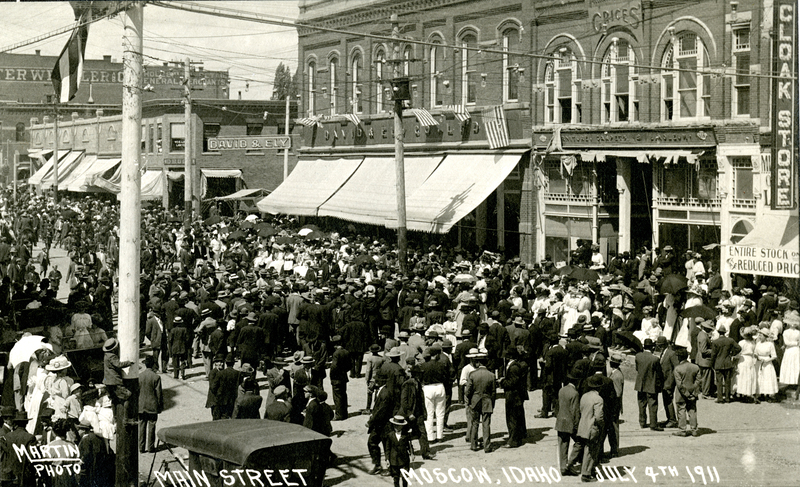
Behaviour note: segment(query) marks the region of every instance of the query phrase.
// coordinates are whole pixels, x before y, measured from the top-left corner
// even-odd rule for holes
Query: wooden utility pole
[[[123,379],[125,387],[132,392],[130,398],[120,405],[115,405],[115,417],[117,428],[116,487],[138,486],[138,426],[136,421],[138,410],[139,319],[140,287],[140,247],[141,195],[140,150],[142,108],[141,104],[143,71],[142,59],[143,41],[143,1],[132,2],[126,12],[123,42],[123,66],[124,72],[122,108],[122,147],[120,211],[119,286],[119,314],[118,338],[120,345],[120,359],[135,364],[126,370]]]
[[[58,110],[58,101],[59,93],[54,94],[54,139],[53,172],[53,194],[54,202],[58,203],[59,199],[58,194],[58,176],[59,154],[59,134],[58,119],[59,115]]]
[[[18,150],[15,150],[13,161],[13,201],[16,202],[17,198],[17,192],[18,178],[17,174],[19,162],[20,154]]]
[[[187,57],[184,64],[184,82],[185,106],[184,113],[185,117],[184,128],[184,208],[184,222],[187,227],[191,226],[192,219],[194,190],[194,182],[195,176],[193,172],[190,138],[191,130],[192,106],[190,81],[191,73],[191,67],[189,58]]]
[[[290,105],[290,94],[288,91],[285,95],[285,135],[290,138],[289,129]],[[283,174],[283,182],[288,178],[289,171],[288,170],[289,151],[288,147],[284,149]]]
[[[397,231],[398,259],[401,274],[407,274],[407,234],[406,211],[404,158],[403,100],[397,93],[398,87],[393,83],[392,91],[394,102],[394,139],[395,145],[396,179],[397,221]],[[397,80],[401,75],[401,61],[399,25],[397,15],[391,14],[393,46],[393,79]]]

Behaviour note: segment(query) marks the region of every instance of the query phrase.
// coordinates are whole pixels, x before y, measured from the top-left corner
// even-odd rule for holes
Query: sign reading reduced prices
[[[772,124],[774,136],[772,160],[772,208],[782,210],[795,208],[797,201],[797,114],[796,110],[797,100],[797,63],[798,59],[797,46],[797,0],[774,0],[775,47],[773,89],[773,117]]]
[[[794,278],[800,277],[800,249],[773,249],[733,245],[722,246],[723,250],[722,257],[723,265],[729,272],[734,273],[750,274]]]

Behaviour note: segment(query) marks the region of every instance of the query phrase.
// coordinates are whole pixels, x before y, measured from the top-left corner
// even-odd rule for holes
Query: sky
[[[271,98],[275,70],[282,61],[294,74],[297,64],[297,34],[295,29],[252,22],[229,19],[182,11],[147,4],[144,9],[144,64],[160,64],[164,61],[183,61],[187,56],[193,61],[202,61],[205,70],[229,70],[231,82],[230,97],[236,99],[240,90],[243,99],[263,100]],[[0,17],[2,24],[0,31],[0,49],[46,34],[72,24],[74,18],[71,6],[66,1],[54,2],[0,2]],[[114,61],[121,62],[124,15],[91,24],[86,52],[86,59],[102,59],[103,55],[111,55]],[[298,14],[298,1],[202,1],[203,6],[215,6],[295,20]],[[68,39],[67,33],[10,51],[19,54],[32,54],[40,48],[42,55],[58,55]]]

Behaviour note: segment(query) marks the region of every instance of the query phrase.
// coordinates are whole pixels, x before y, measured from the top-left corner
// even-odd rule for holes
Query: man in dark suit
[[[711,359],[712,350],[711,349],[711,341],[710,337],[714,327],[714,322],[711,320],[704,320],[700,325],[700,329],[697,335],[697,349],[694,358],[694,362],[700,367],[701,387],[701,398],[711,399],[712,379],[713,381],[712,369],[713,363]]]
[[[238,392],[238,388],[240,376],[240,372],[234,368],[235,360],[231,352],[225,358],[226,367],[220,372],[214,392],[217,399],[217,404],[220,409],[220,419],[231,419]]]
[[[337,335],[330,339],[335,348],[332,357],[330,369],[330,379],[332,390],[335,414],[333,421],[340,421],[348,419],[348,405],[347,394],[348,372],[352,369],[350,352],[342,346],[342,341],[341,336]]]
[[[558,436],[558,450],[561,476],[573,476],[578,475],[572,468],[580,452],[577,443],[577,430],[580,418],[580,397],[576,385],[578,378],[568,374],[567,378],[568,382],[559,390],[557,403],[555,403],[556,429]],[[570,439],[576,442],[571,455],[568,456]]]
[[[155,429],[158,416],[163,410],[164,406],[161,379],[159,375],[152,370],[155,363],[155,358],[151,355],[147,355],[143,360],[144,369],[139,374],[139,453],[151,452],[155,452]]]
[[[516,348],[509,348],[506,354],[506,358],[509,362],[505,375],[501,382],[505,395],[505,406],[506,420],[509,437],[503,448],[515,448],[523,445],[527,437],[527,430],[525,420],[524,401],[528,400],[527,381],[527,365],[521,358],[520,351]]]
[[[169,350],[173,360],[173,375],[174,379],[178,379],[180,372],[180,378],[185,381],[185,373],[186,363],[188,359],[188,355],[191,345],[191,339],[189,330],[184,325],[183,316],[177,315],[173,319],[173,326],[169,334]]]
[[[418,439],[420,444],[420,453],[424,459],[433,459],[430,453],[425,422],[427,418],[427,413],[420,378],[422,374],[422,369],[416,364],[411,367],[410,373],[411,377],[404,382],[401,388],[401,392],[400,407],[397,414],[404,416],[408,422],[409,435],[410,439]]]
[[[286,386],[278,385],[272,392],[275,397],[275,401],[267,405],[265,409],[264,418],[277,421],[290,422],[291,405],[286,400],[288,393]]]
[[[18,411],[13,420],[13,430],[0,438],[0,458],[2,458],[2,467],[0,471],[0,481],[4,487],[26,487],[35,484],[33,464],[28,459],[26,455],[17,455],[15,450],[21,448],[27,450],[32,446],[36,445],[36,438],[27,431],[25,426],[28,422],[27,414],[23,411]]]
[[[410,463],[413,458],[413,449],[411,445],[411,439],[406,431],[407,421],[403,416],[397,415],[389,420],[393,427],[392,431],[388,431],[386,437],[386,454],[390,469],[390,473],[395,487],[407,486],[408,482],[402,477],[402,470],[406,470],[410,468]]]
[[[393,397],[385,385],[386,381],[385,376],[379,375],[374,379],[378,388],[375,399],[370,418],[367,423],[368,433],[367,445],[370,456],[373,463],[373,467],[369,473],[373,475],[380,474],[382,470],[381,465],[381,456],[380,445],[385,442],[385,436],[387,427],[389,420],[393,415]]]
[[[634,388],[637,392],[637,399],[639,411],[639,421],[640,427],[647,428],[647,416],[649,411],[650,420],[649,424],[651,429],[655,431],[663,431],[663,428],[659,427],[657,423],[657,409],[658,392],[662,391],[663,378],[661,366],[658,358],[653,354],[654,342],[649,338],[645,340],[642,352],[637,353],[635,357],[635,363],[637,375]]]
[[[717,389],[717,403],[726,403],[730,402],[732,390],[732,380],[734,368],[734,362],[732,357],[736,355],[741,351],[741,347],[732,339],[726,335],[727,331],[724,325],[719,328],[720,337],[712,342],[711,362],[714,369]]]
[[[242,380],[242,387],[243,391],[236,399],[231,417],[231,419],[260,419],[260,408],[264,398],[258,393],[258,385],[252,377],[248,376]]]
[[[700,370],[699,366],[688,361],[688,351],[683,348],[676,350],[676,354],[680,362],[674,371],[676,386],[676,409],[679,426],[679,431],[673,433],[674,436],[700,436],[697,427],[697,403],[700,393],[701,385]],[[687,414],[689,424],[687,429]]]
[[[236,348],[240,354],[241,364],[247,363],[251,364],[254,368],[258,368],[261,359],[264,354],[265,340],[264,330],[258,326],[258,315],[254,312],[250,312],[246,317],[246,324],[240,329],[237,337]]]
[[[663,405],[667,415],[666,428],[673,428],[677,427],[677,419],[673,402],[674,396],[675,384],[673,370],[679,363],[672,346],[664,336],[659,336],[656,341],[656,348],[661,351],[660,362],[662,373],[664,379],[661,393]]]
[[[483,435],[483,445],[485,453],[492,452],[490,439],[491,433],[491,416],[493,412],[496,396],[496,382],[494,373],[486,368],[487,354],[479,354],[476,358],[479,367],[470,373],[465,389],[467,404],[471,409],[476,426],[472,429],[471,450],[475,451],[479,450],[477,439],[477,423],[480,422]]]
[[[557,401],[557,394],[561,387],[565,382],[567,371],[567,366],[569,359],[569,353],[558,342],[557,337],[553,337],[554,341],[544,355],[544,364],[542,370],[542,408],[539,414],[534,417],[539,418],[548,418],[554,401]]]

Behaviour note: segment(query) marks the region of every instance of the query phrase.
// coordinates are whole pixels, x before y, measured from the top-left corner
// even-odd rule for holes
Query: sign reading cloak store
[[[772,208],[778,210],[794,209],[797,204],[797,170],[797,132],[798,128],[796,107],[797,103],[797,23],[796,0],[775,0],[774,8],[775,42],[774,71],[776,75],[773,79],[773,118],[772,123],[774,135],[772,161]]]
[[[587,0],[587,7],[592,28],[595,33],[599,33],[614,26],[623,26],[634,30],[639,29],[642,24],[642,9],[640,0]]]
[[[286,149],[291,148],[291,137],[285,136],[246,136],[242,137],[221,137],[208,139],[208,150],[252,150],[275,149]]]

